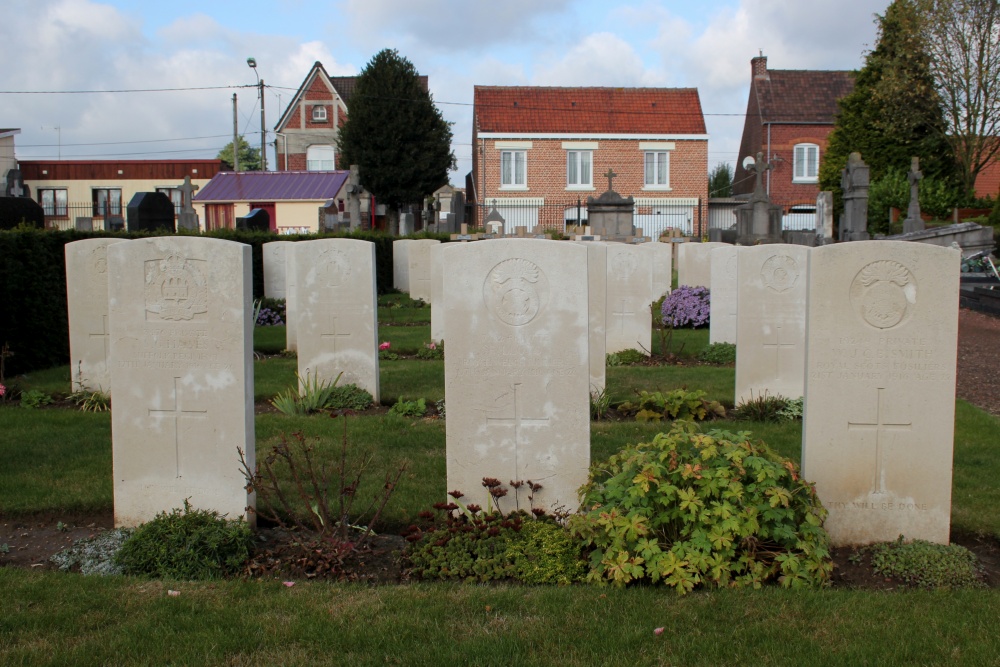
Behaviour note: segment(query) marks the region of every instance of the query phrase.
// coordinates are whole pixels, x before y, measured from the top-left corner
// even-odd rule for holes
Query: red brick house
[[[853,72],[846,71],[768,70],[766,55],[751,59],[752,74],[745,123],[734,178],[734,194],[752,193],[755,184],[753,172],[745,169],[743,163],[747,156],[755,156],[759,152],[774,165],[767,173],[766,186],[772,202],[783,207],[786,212],[815,210],[816,199],[819,192],[818,179],[819,165],[838,110],[837,101],[853,89]]]
[[[495,206],[508,227],[542,225],[545,229],[561,231],[585,218],[587,196],[596,197],[609,188],[605,174],[611,169],[614,173],[613,189],[623,196],[636,198],[636,224],[649,236],[669,227],[700,235],[707,226],[707,134],[698,91],[690,88],[514,87],[476,86],[474,91],[473,164],[467,197],[479,208],[479,222],[484,212]]]
[[[357,76],[330,77],[321,63],[317,60],[275,126],[276,138],[276,171],[330,171],[350,166],[339,164],[336,145],[339,129],[346,122],[350,100],[356,86]],[[420,76],[420,82],[426,91],[428,86],[428,76]]]

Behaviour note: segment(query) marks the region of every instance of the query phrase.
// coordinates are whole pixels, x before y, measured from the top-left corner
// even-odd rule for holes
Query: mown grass
[[[290,589],[279,582],[239,581],[207,583],[148,582],[124,578],[107,579],[0,569],[0,661],[8,665],[217,664],[346,665],[623,665],[807,665],[996,664],[1000,641],[992,626],[1000,611],[1000,595],[994,591],[877,593],[846,591],[717,591],[680,597],[652,588],[469,586],[431,583],[377,588],[300,582]],[[167,589],[178,590],[180,596],[167,597]]]

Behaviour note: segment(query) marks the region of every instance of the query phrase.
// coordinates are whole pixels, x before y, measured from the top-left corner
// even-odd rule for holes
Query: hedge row
[[[69,242],[96,237],[140,238],[150,234],[66,231],[13,230],[0,232],[0,348],[6,343],[13,355],[5,360],[5,374],[10,376],[69,363],[69,356],[64,245]],[[393,290],[392,243],[396,238],[381,233],[361,232],[321,236],[276,236],[270,233],[235,230],[217,230],[204,235],[249,244],[252,248],[253,276],[253,293],[255,299],[263,296],[262,245],[273,240],[308,240],[345,237],[375,242],[377,288],[380,294]],[[420,235],[426,238],[447,239],[444,235],[432,236]]]

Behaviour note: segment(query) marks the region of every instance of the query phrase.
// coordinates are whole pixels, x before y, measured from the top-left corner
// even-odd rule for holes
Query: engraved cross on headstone
[[[514,431],[515,474],[520,474],[520,469],[518,465],[518,452],[521,441],[521,428],[524,426],[547,426],[549,423],[549,418],[526,418],[522,416],[519,403],[519,387],[521,387],[521,383],[514,383],[512,386],[513,397],[512,401],[513,407],[513,417],[491,418],[487,418],[487,424],[508,425],[513,425]]]
[[[207,416],[207,410],[195,410],[191,409],[185,410],[180,407],[180,389],[179,385],[180,377],[173,377],[173,383],[172,408],[163,410],[157,409],[149,409],[147,414],[151,417],[156,416],[158,419],[164,417],[173,419],[175,448],[176,477],[181,478],[180,461],[180,443],[179,420],[183,418],[192,419],[205,419]]]
[[[796,347],[795,343],[781,343],[781,335],[782,327],[778,324],[775,328],[775,342],[771,343],[761,343],[764,349],[774,348],[775,352],[775,371],[776,377],[781,377],[780,363],[782,348],[794,348]]]
[[[106,366],[109,355],[109,348],[110,334],[108,328],[108,315],[104,314],[102,317],[102,324],[101,331],[97,332],[90,332],[88,335],[90,339],[98,338],[98,337],[102,338],[102,345],[104,353],[104,362]]]
[[[873,429],[875,433],[875,482],[872,494],[886,494],[885,483],[885,468],[884,461],[885,451],[883,447],[883,435],[894,430],[898,432],[907,432],[912,431],[912,422],[893,422],[886,420],[885,414],[887,410],[884,395],[885,388],[878,387],[877,392],[877,398],[876,417],[874,422],[848,422],[848,430],[866,430]]]
[[[625,321],[627,316],[634,315],[636,311],[627,310],[626,305],[629,299],[623,298],[621,301],[621,310],[613,312],[614,315],[619,317],[619,327],[621,335],[625,333]]]
[[[330,327],[332,332],[321,334],[321,339],[332,341],[333,347],[333,351],[337,353],[337,347],[338,339],[351,337],[352,333],[337,333],[337,320],[341,318],[336,314],[330,316]]]
[[[608,180],[608,191],[613,191],[613,178],[619,175],[614,172],[612,168],[609,167],[608,171],[604,175]]]

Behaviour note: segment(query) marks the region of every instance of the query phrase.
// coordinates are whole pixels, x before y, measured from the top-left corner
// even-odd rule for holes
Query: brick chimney
[[[769,78],[767,67],[767,57],[762,55],[762,54],[751,59],[752,75],[754,79],[759,79],[768,80]]]

